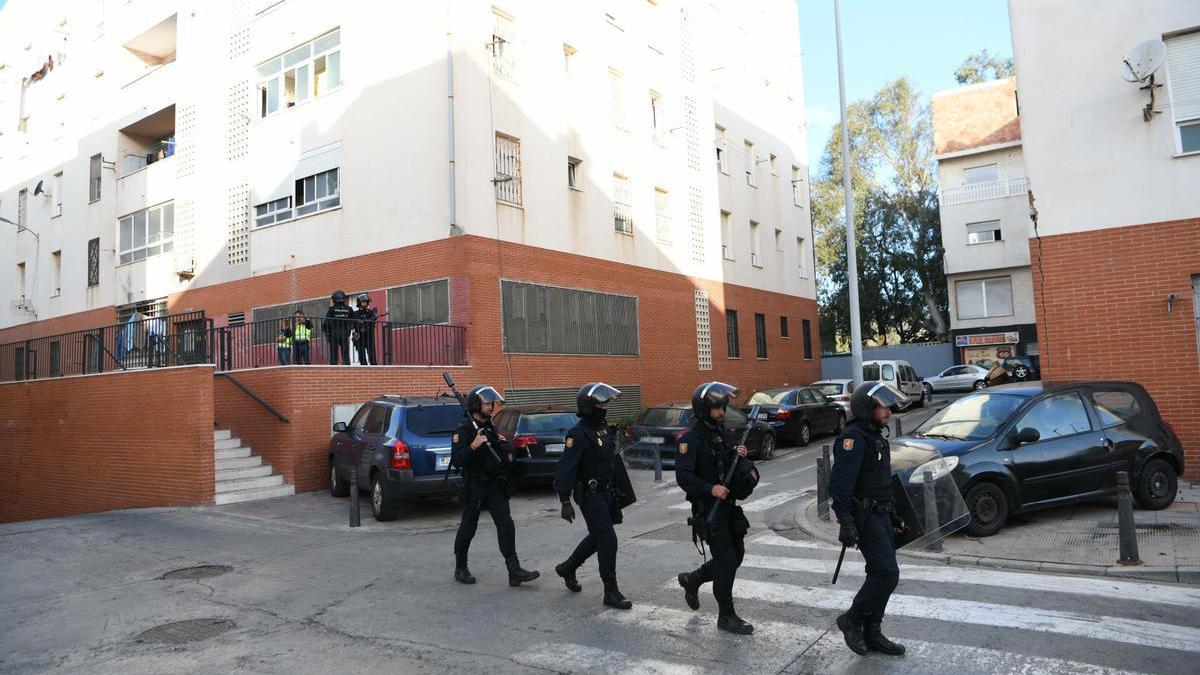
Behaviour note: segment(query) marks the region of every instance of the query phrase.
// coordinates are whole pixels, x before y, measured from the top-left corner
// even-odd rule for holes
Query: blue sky
[[[1006,0],[841,0],[841,18],[848,103],[872,95],[882,84],[907,74],[927,101],[933,92],[958,86],[953,77],[954,70],[969,53],[986,48],[990,53],[1008,57],[1012,51]],[[817,174],[820,156],[833,125],[838,121],[839,105],[833,0],[798,0],[805,101],[807,112],[810,173]]]

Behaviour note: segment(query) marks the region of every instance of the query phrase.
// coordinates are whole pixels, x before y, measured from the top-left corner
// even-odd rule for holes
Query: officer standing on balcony
[[[890,461],[890,445],[880,432],[891,414],[890,407],[903,402],[903,397],[885,383],[870,382],[857,386],[851,397],[851,411],[854,417],[834,442],[834,462],[828,487],[839,526],[839,540],[845,547],[858,546],[866,562],[866,578],[848,611],[837,617],[837,625],[850,649],[861,656],[871,650],[890,655],[904,655],[905,648],[882,635],[881,624],[887,603],[898,582],[899,572],[895,551],[894,535],[904,529],[904,523],[895,512]]]
[[[293,363],[297,365],[311,365],[310,348],[310,342],[313,331],[312,323],[305,315],[303,311],[298,309],[295,313],[291,329],[292,333],[294,354]]]
[[[356,299],[357,310],[354,312],[356,337],[355,341],[360,365],[377,365],[375,346],[375,326],[377,319],[377,312],[371,305],[370,297],[365,293],[360,293]]]
[[[349,352],[349,338],[354,322],[354,310],[347,305],[345,292],[338,290],[331,295],[332,304],[328,310],[322,323],[322,329],[326,337],[329,348],[329,365],[339,365],[339,356],[343,365],[350,365]]]

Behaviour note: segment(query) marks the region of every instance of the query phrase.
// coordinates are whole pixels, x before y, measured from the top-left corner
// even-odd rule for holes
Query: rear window
[[[681,408],[649,408],[643,414],[638,424],[643,426],[662,427],[677,427],[686,425],[689,418],[689,410]]]
[[[1110,391],[1096,391],[1092,393],[1091,397],[1102,427],[1116,426],[1130,421],[1143,411],[1136,397],[1131,393],[1126,391],[1112,390]]]
[[[417,435],[428,437],[449,437],[464,418],[464,414],[460,405],[434,405],[426,406],[411,407],[407,409],[406,417],[407,427],[409,431]]]
[[[566,436],[568,431],[580,420],[575,413],[563,412],[555,413],[538,413],[522,415],[517,428],[517,433],[524,434],[531,434],[539,436]]]
[[[863,366],[863,377],[864,381],[880,381],[880,368],[878,364],[867,364]]]
[[[794,389],[768,389],[757,392],[747,401],[747,405],[778,404],[795,405]]]
[[[840,395],[843,393],[843,385],[838,383],[827,383],[823,384],[815,384],[812,388],[829,397]]]

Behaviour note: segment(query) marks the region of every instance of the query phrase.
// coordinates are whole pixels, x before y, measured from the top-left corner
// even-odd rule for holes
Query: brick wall
[[[0,384],[0,475],[5,476],[5,488],[0,491],[0,523],[126,508],[206,503],[212,500],[214,489],[214,447],[212,431],[212,367],[194,366]]]
[[[1016,97],[1016,78],[1003,79],[936,93],[931,98],[931,111],[935,148],[937,155],[1017,141],[1021,139]]]
[[[1166,419],[1174,426],[1185,446],[1186,477],[1200,479],[1200,420],[1192,411],[1195,404],[1196,380],[1200,365],[1197,348],[1196,308],[1192,302],[1191,275],[1200,273],[1200,218],[1042,237],[1041,243],[1044,284],[1038,269],[1038,240],[1030,240],[1043,380],[1106,379],[1134,380],[1147,388]],[[1178,295],[1172,315],[1167,312],[1167,295]],[[1045,291],[1044,310],[1040,292]]]
[[[0,330],[0,345],[29,339],[37,337],[71,332],[116,324],[116,308],[111,306],[14,326]]]

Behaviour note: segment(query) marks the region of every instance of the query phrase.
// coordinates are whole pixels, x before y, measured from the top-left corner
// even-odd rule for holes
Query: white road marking
[[[810,465],[778,474],[770,474],[772,478],[778,480],[791,476],[814,470],[816,467],[816,463]]]
[[[752,513],[762,512],[798,498],[803,494],[801,491],[787,491],[765,496],[742,504],[742,508],[745,512]]]
[[[792,548],[798,548],[821,549],[833,551],[838,551],[840,548],[821,542],[802,540],[795,540],[784,537],[773,531],[766,531],[748,538],[747,543],[753,545],[761,545],[780,546]]]
[[[599,618],[616,623],[645,627],[655,631],[673,634],[704,632],[714,636],[723,635],[716,627],[716,605],[706,585],[701,592],[701,610],[692,611],[638,603],[630,610],[607,610],[598,614]],[[785,644],[787,650],[797,652],[820,637],[829,627],[817,627],[774,621],[756,620],[742,611],[743,618],[754,625],[755,631],[748,639],[754,642],[762,642],[775,648]],[[676,583],[673,588],[679,593],[680,605],[683,606],[682,591]]]
[[[524,665],[550,668],[566,672],[581,671],[620,674],[629,673],[663,675],[684,675],[703,672],[701,668],[654,659],[638,658],[622,652],[568,643],[542,643],[514,655],[512,660]]]

